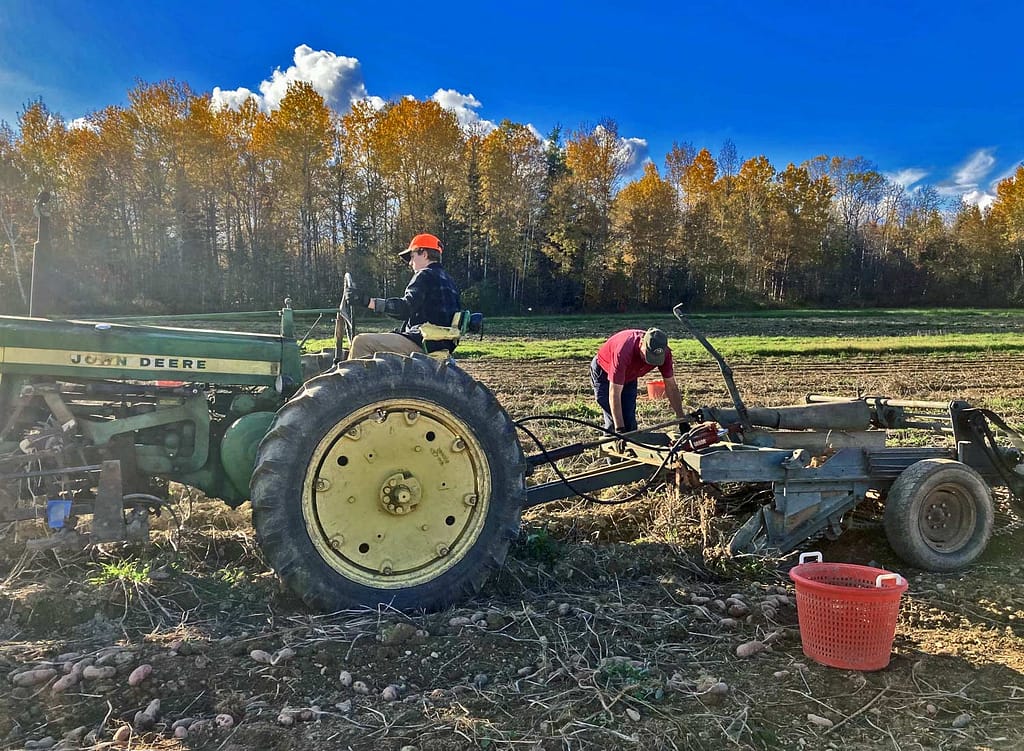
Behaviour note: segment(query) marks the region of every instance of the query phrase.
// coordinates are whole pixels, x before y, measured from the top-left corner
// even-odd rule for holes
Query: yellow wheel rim
[[[435,403],[413,398],[367,405],[334,426],[317,445],[303,481],[302,507],[305,523],[313,543],[324,560],[347,579],[375,588],[404,588],[431,581],[456,564],[473,547],[484,526],[491,492],[489,464],[483,449],[465,423]]]

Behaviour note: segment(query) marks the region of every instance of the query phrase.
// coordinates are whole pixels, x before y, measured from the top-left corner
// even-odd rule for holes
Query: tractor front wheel
[[[326,611],[383,604],[400,609],[440,609],[474,595],[492,571],[501,565],[517,531],[525,493],[525,460],[511,420],[488,389],[451,364],[421,355],[379,354],[373,358],[342,362],[333,370],[308,382],[279,412],[260,446],[251,485],[254,526],[265,557],[284,582],[310,605]]]
[[[928,459],[914,463],[900,474],[889,491],[884,510],[884,527],[891,547],[903,560],[921,569],[938,572],[954,571],[968,565],[983,552],[992,534],[994,513],[990,488],[981,476],[972,468],[960,462],[948,459]]]

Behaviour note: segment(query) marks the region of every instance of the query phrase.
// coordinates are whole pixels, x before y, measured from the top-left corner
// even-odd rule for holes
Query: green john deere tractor
[[[0,523],[43,518],[49,534],[32,541],[37,548],[147,538],[149,516],[165,503],[167,481],[187,484],[236,507],[251,498],[255,530],[266,559],[288,586],[312,606],[326,610],[383,603],[400,608],[438,608],[474,593],[503,558],[516,531],[525,495],[525,460],[511,420],[490,391],[445,358],[387,355],[335,364],[333,352],[302,356],[295,335],[295,312],[286,300],[277,336],[103,321],[54,320],[38,317],[0,317]],[[351,281],[348,277],[340,308],[312,312],[338,314],[339,353],[351,335]],[[49,233],[43,207],[36,260]]]

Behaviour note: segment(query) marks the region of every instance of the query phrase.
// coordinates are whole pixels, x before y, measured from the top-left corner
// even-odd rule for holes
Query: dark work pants
[[[591,379],[595,397],[604,414],[604,427],[609,430],[614,428],[609,399],[609,381],[607,375],[598,362],[597,356],[591,362],[590,371]],[[637,379],[624,384],[621,398],[623,417],[626,423],[623,427],[625,432],[635,431],[637,427],[636,416],[636,405],[638,388]]]

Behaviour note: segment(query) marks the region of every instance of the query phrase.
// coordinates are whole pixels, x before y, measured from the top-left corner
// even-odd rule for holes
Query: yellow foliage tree
[[[617,123],[606,119],[591,130],[578,129],[566,142],[565,153],[566,174],[556,183],[552,191],[551,214],[558,218],[554,229],[547,237],[546,251],[569,276],[570,283],[579,289],[578,295],[585,307],[594,308],[605,303],[606,287],[616,269],[616,260],[607,255],[610,236],[610,211],[614,194],[627,166],[627,155],[619,139]],[[610,295],[619,296],[617,290]]]
[[[507,284],[510,298],[517,301],[521,298],[523,282],[529,272],[533,242],[541,207],[540,191],[546,168],[543,152],[539,140],[527,127],[505,120],[497,128],[482,139],[479,162],[484,231],[490,245],[495,251],[496,259],[508,272]]]
[[[624,263],[626,274],[632,279],[635,286],[634,300],[648,306],[662,302],[659,292],[668,269],[680,261],[676,243],[679,221],[675,190],[669,182],[661,178],[655,165],[648,162],[641,179],[628,184],[616,195],[612,210],[612,222],[614,245]]]
[[[299,275],[298,284],[303,296],[322,283],[329,249],[323,244],[323,229],[324,213],[329,205],[329,181],[328,162],[333,152],[334,128],[330,112],[321,95],[307,82],[291,82],[277,109],[271,112],[268,118],[257,121],[253,132],[252,147],[256,154],[267,158],[271,171],[271,179],[281,200],[280,213],[276,220],[293,229],[286,234],[289,250],[299,258]]]
[[[703,202],[711,199],[715,188],[717,165],[710,152],[706,148],[700,150],[689,165],[682,170],[680,177],[680,187],[683,204],[686,209],[692,209]]]
[[[418,232],[431,232],[444,238],[449,209],[448,202],[455,184],[464,174],[465,136],[452,112],[441,107],[437,102],[403,99],[386,107],[376,120],[372,145],[376,149],[381,175],[387,186],[386,190],[397,200],[397,215],[390,244],[392,257],[399,238],[411,237]]]
[[[1015,284],[1012,293],[1013,299],[1017,301],[1024,299],[1024,165],[1018,167],[1014,175],[999,182],[996,189],[996,198],[989,209],[989,219],[997,235],[1013,258]]]
[[[1018,167],[1014,175],[999,182],[996,189],[996,197],[990,208],[990,218],[992,222],[998,229],[1004,241],[1019,252],[1024,253],[1024,165]]]

